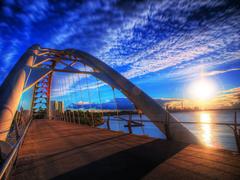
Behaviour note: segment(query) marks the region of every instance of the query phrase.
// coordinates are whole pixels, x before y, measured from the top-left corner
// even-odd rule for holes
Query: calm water
[[[187,128],[207,146],[215,147],[232,150],[236,151],[236,147],[235,140],[232,129],[227,126],[218,125],[202,124],[182,124]],[[234,119],[234,111],[200,111],[198,112],[183,112],[173,113],[171,114],[180,121],[185,122],[208,122],[229,123],[233,123]],[[144,127],[133,127],[132,130],[134,134],[142,135],[142,134],[163,139],[165,139],[165,135],[151,122],[144,122]],[[110,126],[112,130],[128,132],[128,128],[123,126],[127,123],[123,121],[115,121],[115,118],[111,117]],[[240,124],[240,110],[237,113],[237,120]],[[132,120],[138,120],[140,119],[138,115],[134,115]],[[106,124],[102,124],[104,125],[98,126],[101,128],[107,128]],[[128,115],[122,115],[123,118],[128,119]],[[150,120],[145,116],[141,118],[144,120]]]

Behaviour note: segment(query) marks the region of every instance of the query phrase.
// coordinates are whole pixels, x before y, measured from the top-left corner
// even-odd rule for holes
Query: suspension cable
[[[83,95],[81,83],[81,78],[80,74],[77,74],[79,78],[79,86],[80,90],[81,102],[82,109],[85,109],[83,107]],[[83,111],[84,119],[86,119],[86,112],[83,110],[81,111]]]
[[[116,113],[118,119],[119,117],[118,106],[115,93],[115,89],[112,87],[113,94],[116,106]]]
[[[70,96],[71,102],[70,107],[71,108],[71,105],[73,105],[73,100],[76,98],[72,97],[75,95],[74,94],[75,91],[71,89],[73,89],[75,88],[71,88],[69,94],[70,92]],[[74,109],[73,112],[71,111],[72,110],[70,109],[70,114],[73,122],[74,124],[75,122]],[[73,84],[72,85],[72,87],[74,86],[73,75],[70,75],[70,78],[69,83]],[[72,108],[73,109],[73,106]]]
[[[57,98],[58,104],[58,111],[57,109],[59,116],[59,120],[62,120],[62,112],[60,110],[60,106],[59,108],[60,101],[59,97]],[[58,87],[57,85],[58,89],[57,90],[58,95],[62,94],[61,93],[60,82],[60,80],[57,80]]]
[[[63,103],[63,106],[65,105],[66,104],[63,97],[64,96],[63,87],[63,79],[62,82],[60,81],[61,82],[60,89],[61,92],[60,93]],[[63,110],[62,115],[63,113],[63,121],[67,121],[65,112],[64,107],[61,109]]]
[[[136,107],[137,112],[139,116],[141,124],[142,133],[145,134],[144,127],[144,125],[142,117],[142,111]]]
[[[50,101],[49,108],[49,117],[51,114],[51,119],[58,120],[59,114],[58,108],[59,107],[55,108],[55,101],[53,105],[54,107],[54,111],[53,111],[51,102]],[[59,85],[59,80],[56,80],[57,84],[58,87]],[[59,90],[60,89],[57,89],[57,94]],[[51,95],[52,97],[52,92]]]
[[[57,80],[57,88],[58,86],[57,93],[58,97],[61,95],[61,89],[60,82],[61,84],[60,80]],[[59,117],[62,122],[62,114],[59,109],[58,107]],[[59,101],[60,103],[60,98],[58,98],[58,103]]]
[[[116,107],[116,113],[117,119],[119,119],[118,106],[115,93],[115,89],[112,87],[113,94]],[[118,121],[118,127],[120,131],[120,121]]]
[[[71,97],[71,95],[70,90],[71,92],[70,87],[68,83],[70,82],[70,79],[66,79],[66,87],[68,88],[67,91],[67,95],[69,103],[68,107],[68,111],[69,121],[71,124],[72,120],[71,113],[71,109],[69,105],[71,105],[71,100],[72,102]]]
[[[64,106],[67,105],[66,104],[66,100],[64,98],[64,83],[62,80],[61,85],[61,97],[63,101]],[[63,119],[66,123],[67,120],[65,110],[67,108],[64,107],[63,110]]]
[[[66,102],[69,101],[69,97],[67,92],[68,92],[67,85],[66,81],[68,80],[64,78],[63,82],[64,82],[64,86],[66,86],[64,87],[64,94],[66,96]],[[68,113],[68,110],[66,106],[66,117],[67,117],[67,122],[70,122],[70,119],[69,119],[69,113]],[[67,104],[67,103],[66,104]]]
[[[74,83],[76,86],[75,90],[78,92],[78,84],[76,78],[78,77],[74,75],[73,78]],[[80,123],[80,117],[79,112],[79,108],[77,108],[76,114],[78,122],[79,125]],[[77,94],[78,96],[78,93]],[[77,98],[77,97],[76,96],[76,98]]]
[[[92,109],[91,100],[89,87],[88,76],[89,75],[85,74],[87,86],[88,96],[89,101],[90,105],[90,109]],[[90,112],[92,120],[93,126],[95,126],[94,120],[93,117],[93,113],[91,110]],[[86,65],[84,64],[85,72],[86,70]]]
[[[62,92],[62,95],[61,96],[64,103],[64,112],[63,110],[64,121],[67,122],[66,109],[66,105],[67,103],[65,98],[64,97],[64,83],[62,80],[61,86],[62,90],[61,88]]]
[[[97,87],[99,100],[101,111],[102,118],[101,116],[102,122],[103,120],[104,115],[103,110],[102,102],[101,98],[99,86],[99,82],[97,78],[95,77],[97,83]]]

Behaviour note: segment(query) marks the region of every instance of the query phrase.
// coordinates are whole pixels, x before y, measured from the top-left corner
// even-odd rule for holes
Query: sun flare
[[[216,93],[216,89],[214,83],[210,81],[203,79],[201,79],[196,81],[190,86],[189,90],[191,97],[197,100],[206,100],[210,99],[214,97]]]

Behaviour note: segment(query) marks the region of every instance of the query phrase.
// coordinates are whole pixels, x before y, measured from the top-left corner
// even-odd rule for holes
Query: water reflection
[[[235,139],[232,131],[229,127],[225,126],[206,124],[188,124],[182,124],[191,131],[196,137],[200,139],[201,142],[207,146],[215,147],[219,148],[228,149],[233,151],[237,150]],[[219,111],[185,112],[180,112],[172,113],[179,121],[186,122],[212,123],[214,122],[219,123],[232,123],[234,118],[234,111]],[[134,134],[144,134],[153,137],[164,139],[166,139],[165,135],[151,122],[149,120],[146,116],[142,116],[142,119],[150,122],[144,122],[144,127],[133,127],[132,130]],[[112,130],[121,131],[128,133],[128,128],[124,126],[126,123],[125,121],[119,122],[121,121],[114,121],[115,118],[111,117],[110,126]],[[135,120],[139,120],[139,115],[134,115],[131,117]],[[106,123],[98,126],[102,128],[107,128]],[[122,118],[128,119],[128,115],[121,115]],[[238,111],[238,122],[240,122],[240,111]]]
[[[211,125],[209,124],[203,124],[206,123],[211,123],[211,117],[209,113],[201,112],[200,115],[200,122],[203,123],[199,126],[201,126],[201,137],[202,137],[201,139],[203,143],[207,146],[213,146],[212,140]]]

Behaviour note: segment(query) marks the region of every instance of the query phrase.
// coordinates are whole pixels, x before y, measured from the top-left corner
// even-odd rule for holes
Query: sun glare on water
[[[212,144],[212,140],[211,125],[206,123],[211,123],[211,117],[209,113],[201,113],[200,116],[200,122],[202,123],[201,126],[201,133],[202,139],[201,139],[203,143],[207,146],[213,146]]]

